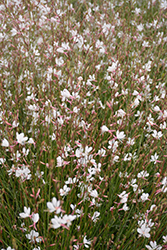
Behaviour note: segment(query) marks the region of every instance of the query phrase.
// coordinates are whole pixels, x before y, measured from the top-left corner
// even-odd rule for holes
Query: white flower
[[[119,195],[118,195],[121,200],[120,199],[120,203],[126,203],[128,198],[128,194],[126,194],[126,191],[124,191]]]
[[[157,160],[159,156],[158,156],[156,152],[154,155],[151,155],[151,160],[149,161],[154,162],[155,165],[157,162]]]
[[[163,185],[162,190],[162,192],[165,192],[163,193],[167,192],[167,177],[164,177],[161,183]]]
[[[123,118],[126,114],[126,112],[124,110],[120,109],[117,111],[116,110],[116,115],[119,117]]]
[[[152,212],[155,207],[156,209],[156,205],[154,203],[153,205],[151,205],[150,209]]]
[[[3,164],[4,163],[6,159],[2,158],[0,158],[0,164]]]
[[[33,138],[29,138],[28,143],[30,144],[34,144],[34,142]]]
[[[133,137],[133,139],[129,137],[127,143],[129,145],[134,145],[135,143],[135,139]]]
[[[142,23],[138,25],[137,24],[137,28],[140,32],[141,31],[145,28],[144,27]]]
[[[97,190],[91,190],[90,193],[91,196],[95,198],[99,197],[98,196],[98,194]]]
[[[98,154],[102,157],[104,157],[106,152],[106,150],[102,148],[98,150]]]
[[[139,8],[135,8],[135,11],[134,11],[137,16],[141,11],[141,9]]]
[[[163,135],[161,131],[157,132],[156,130],[153,130],[153,132],[152,136],[157,139],[160,139]]]
[[[64,215],[62,219],[64,222],[63,224],[67,224],[68,228],[70,226],[72,221],[76,219],[77,216],[75,215]]]
[[[112,149],[113,153],[115,152],[118,146],[118,141],[112,140],[108,141],[109,144],[108,149]]]
[[[60,191],[60,195],[62,196],[66,196],[71,189],[68,187],[66,186],[68,185],[64,185],[62,190],[61,188]]]
[[[98,217],[100,216],[100,212],[96,211],[95,211],[92,218],[90,219],[94,220],[92,221],[96,223],[99,218]]]
[[[79,250],[80,248],[81,247],[77,244],[78,245],[73,245],[73,246],[75,250]]]
[[[3,147],[9,147],[9,143],[8,140],[4,139],[3,140],[1,144]]]
[[[33,230],[31,230],[30,234],[26,234],[26,236],[30,241],[31,242],[33,243],[40,242],[43,240],[39,238],[38,239],[39,233]]]
[[[68,98],[71,98],[72,97],[70,93],[67,89],[63,89],[65,90],[61,91],[62,101],[64,101]]]
[[[85,236],[83,240],[84,246],[87,248],[89,248],[90,243],[91,245],[91,240],[87,240],[86,237],[88,236]]]
[[[143,40],[142,46],[146,47],[150,47],[149,42],[147,41],[148,42],[144,41]]]
[[[61,228],[61,224],[64,224],[64,221],[61,221],[63,220],[55,215],[54,218],[51,219],[52,224],[51,227],[55,229],[59,228],[60,226]]]
[[[122,208],[124,211],[128,211],[129,210],[129,206],[128,208],[127,203],[125,203]]]
[[[151,71],[151,65],[152,61],[148,61],[143,67],[143,69],[145,69],[147,71]]]
[[[11,32],[12,34],[10,35],[15,36],[17,34],[17,30],[14,28],[12,28]]]
[[[153,109],[155,112],[159,112],[160,110],[159,106],[156,105]]]
[[[108,132],[110,130],[106,127],[108,126],[103,125],[101,128],[101,132],[104,133],[104,132]]]
[[[145,236],[143,237],[149,238],[150,236],[149,231],[150,233],[150,228],[145,225],[147,224],[142,224],[140,229],[139,227],[137,230],[137,231],[140,235],[141,236]]]
[[[161,250],[162,249],[162,247],[158,245],[157,244],[156,241],[153,242],[153,241],[150,241],[150,246],[149,245],[146,245],[146,248],[150,250]],[[151,247],[150,247],[151,246]]]
[[[81,147],[79,148],[77,148],[75,154],[77,158],[80,158],[83,154],[83,148]]]
[[[70,177],[69,176],[67,181],[65,181],[65,184],[69,185],[67,184],[73,184],[77,182],[77,178],[75,176],[73,179]]]
[[[55,211],[57,212],[55,213],[59,214],[61,211],[60,205],[60,201],[58,200],[54,197],[52,198],[52,202],[47,202],[47,206],[50,211],[49,212],[51,213]]]
[[[20,168],[16,169],[15,174],[16,177],[21,177],[22,180],[27,179],[27,180],[31,179],[31,177],[30,170],[28,169],[29,168],[23,165],[21,170]]]
[[[125,137],[125,135],[123,131],[119,132],[118,130],[116,133],[116,136],[119,141],[120,140],[124,139]]]
[[[126,161],[130,161],[132,157],[132,154],[131,153],[127,153],[124,157],[124,159],[122,160]]]
[[[149,194],[147,193],[143,193],[140,198],[141,198],[141,199],[143,202],[147,200],[148,200]]]
[[[37,223],[39,219],[39,214],[38,213],[34,213],[32,216],[32,219],[34,223]]]
[[[137,175],[138,178],[144,178],[149,176],[149,173],[148,172],[143,170],[144,171],[142,171],[139,173]]]
[[[28,208],[24,206],[24,213],[20,213],[19,215],[21,216],[19,217],[26,218],[30,216],[30,207],[28,207]]]
[[[115,70],[116,70],[118,65],[118,61],[114,62],[113,61],[112,66],[109,66],[107,70],[109,72],[115,72]]]
[[[58,156],[57,159],[57,166],[55,167],[62,167],[64,162],[62,158],[60,157],[62,156]]]
[[[163,238],[163,242],[166,243],[167,243],[167,235],[162,237]]]
[[[16,134],[16,138],[18,143],[22,145],[27,141],[28,137],[24,137],[24,133],[20,133],[20,135],[17,131]]]
[[[160,124],[160,129],[166,129],[167,124],[166,124],[165,120],[163,124]]]
[[[160,8],[162,8],[166,9],[167,7],[167,0],[161,0],[160,3]]]

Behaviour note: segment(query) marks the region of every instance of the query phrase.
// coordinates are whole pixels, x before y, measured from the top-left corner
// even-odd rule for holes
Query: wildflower
[[[166,243],[167,243],[167,235],[162,237],[163,238],[163,242]]]
[[[28,142],[26,143],[33,144],[34,144],[34,142],[33,138],[29,138]]]
[[[120,203],[126,203],[128,198],[128,195],[130,194],[126,194],[126,191],[124,191],[119,195],[118,195],[121,200],[120,199]]]
[[[39,214],[38,213],[34,213],[32,216],[32,219],[34,223],[37,223],[39,219]]]
[[[119,141],[120,140],[124,139],[125,137],[125,135],[123,131],[119,132],[118,130],[116,133],[116,136]]]
[[[58,156],[57,159],[57,166],[55,167],[62,167],[64,162],[62,158],[60,157],[62,156]]]
[[[20,213],[19,216],[23,218],[26,218],[30,216],[30,207],[28,207],[28,208],[24,206],[24,213]]]
[[[148,227],[147,226],[144,222],[141,226],[141,228],[138,228],[137,231],[140,235],[141,236],[148,238],[150,237],[149,231],[150,233],[150,228]]]
[[[60,201],[58,200],[54,197],[52,198],[52,202],[47,202],[47,206],[49,210],[50,213],[54,212],[55,210],[58,215],[61,211],[60,205]]]
[[[129,206],[128,208],[127,203],[124,203],[123,208],[122,206],[122,210],[127,211],[129,210]]]
[[[81,247],[77,244],[78,245],[73,245],[74,249],[77,250]]]
[[[162,192],[165,192],[163,193],[167,192],[167,177],[164,177],[161,183],[163,185],[162,190]]]
[[[18,143],[22,145],[28,140],[28,137],[24,137],[24,133],[20,133],[20,135],[17,131],[16,134],[16,138]]]
[[[138,31],[142,31],[144,28],[143,24],[142,23],[138,25],[137,26]]]
[[[157,160],[159,156],[158,156],[156,152],[154,155],[151,155],[151,160],[149,161],[154,162],[155,165],[157,162]]]
[[[68,187],[66,186],[68,185],[64,185],[62,190],[61,188],[60,191],[60,195],[62,196],[66,196],[71,189]]]
[[[153,109],[156,113],[157,112],[161,111],[159,107],[159,106],[156,105]]]
[[[26,236],[30,241],[32,243],[40,242],[43,240],[39,238],[38,239],[39,233],[34,230],[31,230],[30,234],[26,234]]]
[[[146,248],[150,250],[160,250],[163,248],[159,245],[157,245],[156,241],[152,242],[154,241],[150,241],[150,246],[148,245],[146,245]]]
[[[154,222],[152,222],[152,219],[148,220],[145,219],[145,224],[146,222],[149,228],[150,226],[150,228],[154,226]]]
[[[21,169],[19,167],[15,172],[15,176],[17,177],[21,177],[22,180],[27,179],[27,180],[31,179],[31,174],[29,174],[30,172],[30,170],[28,169],[29,168],[23,165]]]
[[[93,189],[95,190],[91,190],[90,193],[90,195],[95,198],[99,197],[98,196],[98,194],[97,190]]]
[[[27,149],[23,148],[22,147],[22,151],[25,156],[27,156],[29,153],[29,149],[25,150]]]
[[[92,219],[92,221],[96,223],[99,218],[98,217],[100,216],[100,212],[96,211],[95,211],[91,219]]]
[[[137,175],[138,178],[144,178],[149,176],[149,173],[148,172],[143,170],[144,171],[142,171],[139,173]]]
[[[113,153],[115,152],[118,146],[118,141],[112,140],[108,141],[109,144],[108,149],[112,149]]]
[[[64,221],[63,220],[55,215],[54,218],[51,219],[52,224],[51,227],[55,229],[59,228],[59,226],[60,228],[62,223],[63,225]]]
[[[144,41],[143,40],[142,46],[145,47],[150,47],[149,42],[147,41],[148,42]]]
[[[12,36],[15,36],[17,34],[17,30],[14,28],[12,28],[11,33]]]
[[[112,66],[109,66],[107,70],[109,72],[115,72],[116,68],[117,70],[118,64],[118,59],[117,61],[112,63]]]
[[[133,137],[133,139],[129,137],[127,143],[127,144],[132,146],[133,145],[135,144],[135,139]]]
[[[135,11],[134,11],[137,16],[141,11],[141,9],[139,8],[135,8]]]
[[[149,61],[143,66],[143,70],[144,69],[147,71],[151,71],[151,63],[153,62]]]
[[[4,139],[3,140],[1,144],[3,147],[9,147],[9,143],[8,140]]]
[[[163,124],[160,124],[160,129],[166,129],[167,124],[166,124],[165,120]]]
[[[163,135],[161,131],[157,132],[156,130],[153,130],[153,132],[152,136],[157,139],[160,139]]]
[[[132,157],[132,154],[131,153],[127,153],[124,157],[124,159],[122,160],[126,161],[130,161]]]
[[[77,178],[75,176],[73,179],[69,177],[68,178],[67,182],[66,180],[65,183],[65,184],[69,185],[67,184],[73,184],[77,182]]]
[[[77,158],[80,158],[83,154],[83,148],[81,147],[79,148],[77,148],[75,154]]]
[[[110,130],[106,127],[108,126],[103,125],[101,128],[101,132],[104,133],[104,132],[108,132]]]
[[[62,219],[64,222],[65,225],[66,223],[68,228],[70,226],[72,221],[76,219],[77,216],[75,215],[64,215]]]
[[[83,242],[85,247],[88,248],[89,248],[90,243],[91,245],[91,240],[87,240],[86,237],[88,236],[84,236]]]
[[[147,200],[148,200],[149,194],[147,193],[143,193],[140,198],[141,198],[141,199],[143,202]]]
[[[166,9],[167,7],[167,1],[166,0],[162,0],[160,3],[160,8],[162,8]]]
[[[4,158],[0,158],[0,164],[2,164],[6,161],[5,160]]]
[[[153,205],[151,205],[150,209],[152,212],[155,207],[156,209],[156,205],[154,203]]]
[[[102,157],[104,157],[106,152],[107,151],[102,148],[98,150],[98,154]]]
[[[123,118],[126,114],[126,112],[121,109],[120,109],[117,111],[116,112],[117,117],[119,117]]]
[[[62,100],[63,102],[67,99],[65,98],[71,98],[72,97],[70,93],[67,89],[63,89],[65,90],[61,91]]]

